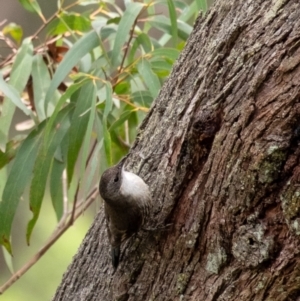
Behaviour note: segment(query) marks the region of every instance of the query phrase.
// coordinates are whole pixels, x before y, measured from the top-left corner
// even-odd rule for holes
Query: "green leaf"
[[[141,33],[141,35],[140,33],[136,39],[143,48],[145,53],[147,53],[151,51],[153,47],[152,43],[150,39],[149,35],[145,34],[146,33]]]
[[[121,19],[121,17],[116,17],[114,18],[109,18],[106,23],[106,24],[110,25],[108,24],[119,24]]]
[[[171,70],[172,70],[173,64],[167,62],[163,60],[151,62],[151,67],[154,72],[160,77],[165,77],[169,75]]]
[[[136,52],[139,48],[141,45],[143,48],[145,53],[147,53],[151,51],[153,46],[149,37],[149,36],[144,33],[142,33],[138,35],[133,44],[131,48],[129,53],[128,60],[129,64],[133,63],[133,60],[134,62]]]
[[[104,143],[104,146],[107,162],[110,167],[112,164],[112,155],[111,136],[109,130],[108,132],[107,120],[104,116],[103,119],[102,123],[103,127]]]
[[[180,53],[177,49],[171,48],[158,48],[154,50],[150,53],[151,59],[149,60],[155,60],[156,58],[161,59],[169,59],[173,61],[177,60],[178,57]]]
[[[23,36],[23,31],[21,26],[17,25],[18,24],[11,22],[13,23],[10,23],[6,26],[4,27],[2,31],[4,35],[8,35],[9,34],[19,45],[21,41]]]
[[[6,150],[7,151],[3,152],[0,150],[0,169],[2,168],[6,165],[15,157],[17,151],[18,143],[19,145],[18,141],[9,141],[6,145]]]
[[[149,91],[137,91],[133,93],[131,97],[132,97],[132,101],[137,103],[143,106],[150,107],[153,101],[153,97]]]
[[[37,1],[33,0],[19,0],[19,1],[25,9],[31,12],[35,12],[37,11],[36,8],[40,6],[38,5]]]
[[[32,231],[36,222],[38,218],[46,186],[48,175],[55,152],[65,135],[70,126],[70,118],[69,114],[71,109],[69,105],[61,111],[59,113],[56,120],[56,124],[54,125],[50,134],[46,140],[45,136],[40,146],[34,167],[33,177],[30,188],[30,208],[33,214],[32,218],[28,223],[26,236],[28,245],[29,244]]]
[[[63,186],[62,181],[63,181],[62,177],[63,171],[65,167],[65,164],[54,158],[53,162],[50,175],[50,193],[52,201],[52,204],[56,214],[57,220],[58,221],[60,220],[63,214]]]
[[[130,141],[134,141],[136,137],[137,132],[137,128],[140,122],[138,119],[138,112],[140,111],[136,111],[131,113],[128,119],[129,137]],[[145,115],[145,113],[140,112],[141,114]]]
[[[3,80],[2,76],[0,76],[0,89],[6,97],[10,99],[15,105],[27,115],[31,115],[31,112],[22,101],[19,95],[19,92],[12,86],[8,84]]]
[[[130,90],[130,86],[129,82],[125,81],[123,81],[119,82],[116,86],[115,85],[114,92],[119,95],[125,94],[128,94]]]
[[[16,88],[20,94],[23,90],[28,81],[31,72],[33,48],[30,38],[25,38],[15,58],[10,76],[10,80],[9,83]]]
[[[172,35],[172,27],[168,18],[164,16],[153,16],[149,21],[150,24],[166,33],[168,33],[171,37]],[[178,20],[177,24],[178,30],[178,36],[183,40],[187,40],[192,30],[192,27],[186,23],[181,21],[182,20]]]
[[[99,157],[100,151],[103,145],[103,138],[97,145],[94,151],[89,165],[90,167],[87,174],[86,175],[84,180],[85,180],[83,188],[84,188],[84,194],[82,195],[86,196],[92,186],[92,185],[94,182],[95,178],[97,178],[96,173],[97,169],[99,166]]]
[[[44,110],[45,106],[44,107],[44,102],[45,96],[50,84],[51,79],[50,76],[48,69],[43,59],[42,55],[38,54],[34,57],[32,67],[33,88],[35,108],[39,119],[39,121],[43,121],[46,117],[46,114]]]
[[[145,84],[148,88],[153,98],[157,98],[156,97],[158,94],[161,87],[161,85],[158,78],[154,72],[152,71],[150,63],[146,60],[141,60],[138,64],[137,66],[139,74],[141,75],[143,79]]]
[[[94,87],[94,94],[92,95],[91,102],[91,107],[90,112],[86,133],[84,136],[82,151],[81,161],[80,174],[80,182],[81,184],[83,177],[84,179],[84,174],[87,167],[87,159],[89,156],[89,151],[90,150],[92,133],[96,114],[96,87]],[[86,196],[86,190],[84,190],[84,194],[83,197],[85,200]]]
[[[116,121],[110,126],[109,131],[110,132],[111,132],[122,125],[125,121],[129,119],[131,114],[137,110],[138,109],[133,109],[135,110],[130,110],[124,111]]]
[[[176,47],[177,43],[178,36],[177,21],[177,16],[175,6],[173,0],[167,0],[168,4],[169,13],[171,24],[171,33],[173,40],[173,46]]]
[[[82,145],[90,117],[91,113],[91,106],[96,96],[95,87],[93,82],[87,82],[81,89],[76,100],[76,107],[72,119],[69,134],[69,144],[67,160],[67,166],[68,186],[71,183],[74,171],[76,161],[78,157],[79,152]]]
[[[107,38],[112,37],[116,34],[116,30],[115,26],[104,26],[102,27],[101,27],[99,31],[99,35],[102,41],[105,41]]]
[[[5,186],[3,191],[2,202],[0,202],[0,243],[7,249],[9,253],[12,253],[10,242],[10,234],[12,222],[20,199],[27,184],[30,181],[34,164],[38,150],[38,147],[40,142],[42,130],[44,127],[45,123],[41,123],[39,127],[31,132],[21,145],[14,161]]]
[[[64,11],[55,19],[50,23],[47,29],[47,31],[50,36],[63,34],[72,30],[72,31],[85,32],[91,29],[91,21],[86,17],[80,14],[72,12],[68,12]]]
[[[99,45],[99,39],[97,34],[94,30],[79,39],[67,53],[62,61],[59,65],[54,75],[49,88],[46,95],[45,102],[45,111],[50,100],[56,89],[65,78],[80,59],[90,51]]]
[[[99,5],[99,0],[80,0],[78,4],[79,5],[81,6],[85,6],[95,4]]]
[[[15,273],[14,265],[13,262],[13,258],[6,249],[2,246],[1,248],[2,250],[3,258],[5,262],[7,267],[12,275]]]
[[[208,7],[207,5],[207,1],[205,0],[196,0],[197,8],[205,13],[206,12]]]
[[[32,12],[36,13],[44,20],[41,9],[37,1],[35,0],[19,0],[19,1],[24,8],[29,11]]]
[[[14,89],[18,91],[19,96],[24,89],[28,81],[31,72],[33,47],[30,39],[25,39],[22,44],[15,58],[11,71],[9,83]],[[0,123],[0,149],[5,147],[7,140],[8,133],[11,125],[12,118],[14,114],[15,110],[15,105],[9,99],[5,98],[2,105]]]
[[[113,106],[112,97],[112,88],[110,82],[107,82],[105,86],[106,88],[106,99],[105,104],[104,115],[106,118],[111,111]]]
[[[132,2],[133,3],[129,3],[119,24],[115,39],[114,46],[112,52],[112,64],[115,68],[117,66],[119,61],[119,57],[122,52],[121,50],[135,21],[142,9],[144,5],[142,3]]]
[[[76,91],[86,83],[87,83],[88,80],[85,78],[79,82],[72,84],[74,85],[69,86],[65,93],[62,95],[57,104],[55,107],[55,109],[48,121],[46,127],[45,132],[45,136],[47,140],[53,125],[62,106]]]

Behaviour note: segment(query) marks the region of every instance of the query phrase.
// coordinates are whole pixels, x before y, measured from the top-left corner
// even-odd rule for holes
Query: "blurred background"
[[[75,223],[31,269],[6,291],[0,298],[1,301],[21,301],[28,300],[33,301],[50,300],[60,282],[62,277],[78,248],[92,222],[95,215],[100,208],[100,197],[90,207]],[[50,196],[46,197],[46,202],[43,202],[41,213],[33,233],[30,246],[27,246],[26,239],[26,232],[27,222],[31,219],[32,215],[28,207],[28,201],[21,200],[13,224],[12,234],[13,258],[4,251],[3,247],[0,247],[0,286],[10,278],[11,274],[21,268],[45,243],[48,238],[56,227],[57,223],[56,216],[51,203]],[[7,20],[5,24],[13,22],[19,25],[23,28],[23,36],[25,37],[33,34],[42,24],[41,19],[36,15],[25,10],[18,1],[14,1],[0,0],[0,22]],[[50,17],[56,10],[57,1],[38,1],[46,18]],[[29,118],[17,109],[12,124],[15,125]],[[8,53],[7,45],[0,41],[0,53],[1,57],[5,57]],[[13,137],[16,133],[15,128],[11,128],[11,133]],[[43,34],[39,37],[43,40]]]

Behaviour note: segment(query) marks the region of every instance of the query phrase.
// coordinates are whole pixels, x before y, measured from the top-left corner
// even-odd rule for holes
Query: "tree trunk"
[[[153,219],[155,224],[172,223],[167,230],[154,233],[144,233],[129,240],[123,247],[120,266],[114,274],[111,264],[103,211],[99,213],[68,270],[65,274],[53,300],[128,300],[132,301],[159,300],[300,300],[300,260],[299,256],[300,214],[300,164],[300,0],[218,0],[204,18],[199,17],[190,38],[173,71],[142,125],[135,143],[125,164],[128,170],[138,173],[150,186],[154,202]]]

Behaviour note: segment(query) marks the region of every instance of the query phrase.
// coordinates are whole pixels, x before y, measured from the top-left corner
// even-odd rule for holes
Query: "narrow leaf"
[[[43,139],[40,147],[38,153],[34,168],[34,172],[33,177],[30,188],[30,208],[33,214],[32,218],[28,223],[26,236],[27,238],[27,243],[29,243],[33,228],[38,218],[46,186],[48,175],[55,152],[62,140],[70,126],[70,119],[69,114],[71,109],[69,105],[59,113],[56,120],[56,123],[47,139]]]
[[[68,186],[71,183],[75,166],[76,161],[78,157],[79,152],[82,145],[90,117],[91,112],[90,108],[92,103],[95,96],[95,87],[93,82],[87,82],[81,89],[76,100],[76,107],[72,118],[71,125],[69,133],[69,146],[67,160],[67,164]]]
[[[122,52],[121,50],[135,21],[142,9],[144,5],[141,3],[133,2],[128,5],[120,22],[118,28],[115,39],[114,46],[112,52],[112,64],[115,68],[118,64],[118,59],[120,55]]]
[[[9,83],[14,89],[18,91],[19,96],[24,89],[26,85],[31,72],[33,47],[30,39],[25,39],[22,44],[17,54],[14,62],[12,68]],[[7,98],[5,98],[2,105],[0,123],[0,148],[4,148],[7,141],[8,132],[10,128],[13,115],[14,115],[16,105]]]
[[[110,82],[107,82],[105,88],[106,86],[106,99],[105,104],[104,115],[106,118],[111,111],[113,106],[112,97],[112,88]]]
[[[35,0],[19,0],[19,1],[25,9],[31,12],[34,12],[38,14],[44,22],[45,23],[46,21],[43,15],[40,7],[37,1]]]
[[[79,178],[80,176],[80,182],[81,182],[84,176],[86,169],[87,157],[88,159],[91,143],[92,132],[94,124],[96,112],[96,86],[93,91],[94,92],[92,96],[91,102],[91,106],[89,118],[85,136],[84,137],[82,151],[81,162],[80,173]],[[84,193],[83,198],[87,197]]]
[[[25,105],[20,98],[18,91],[12,86],[6,83],[3,79],[2,75],[0,75],[0,89],[7,98],[8,98],[27,115],[30,115],[31,113],[31,112]]]
[[[45,96],[50,84],[51,79],[50,76],[48,69],[44,61],[42,55],[38,54],[34,57],[33,61],[32,70],[33,86],[34,96],[34,100],[36,111],[40,122],[46,118],[46,114],[44,110],[44,104]]]
[[[141,45],[143,48],[145,53],[147,53],[151,51],[152,49],[152,44],[150,39],[149,36],[144,33],[142,33],[138,35],[133,44],[130,50],[128,58],[129,64],[130,64],[134,61],[136,52],[139,48]]]
[[[196,0],[197,8],[205,13],[207,10],[207,1],[205,0]]]
[[[85,32],[91,29],[91,24],[90,20],[86,17],[80,14],[72,12],[62,12],[59,16],[50,23],[47,29],[47,31],[50,36],[56,35],[63,34],[71,30],[81,32]]]
[[[142,77],[146,86],[147,86],[153,98],[157,98],[156,97],[158,94],[161,87],[161,85],[158,78],[152,70],[151,67],[150,63],[146,60],[141,60],[138,64],[137,68],[139,73]]]
[[[13,258],[6,249],[2,246],[2,250],[3,258],[5,262],[7,267],[12,275],[15,273],[13,262]]]
[[[120,117],[110,126],[109,131],[110,132],[111,132],[123,124],[124,124],[125,121],[129,119],[131,114],[136,111],[138,110],[136,109],[134,110],[128,110],[122,113]]]
[[[154,72],[161,78],[161,77],[165,77],[169,75],[170,71],[172,70],[173,64],[166,62],[168,61],[161,60],[159,61],[157,61],[151,62],[151,67]]]
[[[39,5],[36,0],[19,0],[19,1],[25,9],[31,12],[36,12],[41,11]]]
[[[151,60],[155,60],[157,58],[161,59],[161,58],[165,59],[169,59],[173,61],[175,61],[178,57],[180,53],[177,49],[169,48],[158,48],[154,50],[150,53],[151,57]]]
[[[99,37],[95,31],[91,31],[91,32],[85,35],[77,41],[73,46],[67,53],[62,61],[58,67],[54,75],[49,88],[46,95],[45,100],[45,107],[47,108],[48,103],[50,102],[51,98],[54,93],[56,89],[82,57],[90,51],[99,45]]]
[[[41,123],[39,127],[31,132],[21,145],[14,161],[3,192],[2,200],[0,204],[0,242],[8,251],[10,253],[12,252],[10,242],[10,234],[12,222],[20,199],[27,184],[30,181],[34,164],[38,150],[38,146],[41,138],[41,133],[45,123]]]
[[[62,176],[65,165],[64,163],[59,161],[56,159],[54,159],[53,162],[50,175],[50,193],[52,201],[52,204],[56,214],[57,220],[58,221],[60,220],[63,214],[63,186],[62,182],[63,180]]]
[[[103,119],[103,123],[102,121],[103,126],[104,144],[105,153],[108,165],[111,166],[112,164],[112,153],[111,140],[111,136],[109,131],[108,130],[107,124],[107,120],[104,116]]]
[[[49,136],[50,132],[59,112],[60,112],[61,108],[66,101],[81,87],[86,83],[87,83],[87,79],[83,79],[82,81],[72,84],[61,97],[55,107],[55,109],[51,116],[47,122],[46,128],[45,131],[45,135],[46,139],[48,139],[47,137]]]
[[[5,152],[2,152],[0,149],[0,169],[4,167],[6,165],[15,157],[17,150],[18,147],[20,143],[17,141],[11,140],[13,141],[9,141],[6,145],[6,149]]]
[[[132,94],[132,101],[137,103],[143,106],[150,107],[153,101],[153,98],[150,92],[148,91],[137,91]]]
[[[149,21],[150,24],[166,33],[168,33],[171,37],[172,35],[172,27],[168,18],[164,16],[153,16]],[[177,24],[178,30],[178,37],[185,41],[189,36],[192,30],[192,27],[186,23],[179,20],[178,20]]]
[[[3,31],[3,34],[7,35],[9,34],[18,44],[19,45],[22,39],[23,35],[23,31],[21,26],[17,25],[17,24],[12,22],[3,28],[2,33]]]
[[[97,177],[96,175],[97,167],[99,167],[99,157],[100,151],[103,145],[103,138],[97,145],[94,151],[89,165],[90,167],[88,172],[86,176],[85,175],[84,191],[84,195],[85,197],[92,186],[92,185]]]
[[[171,24],[171,34],[173,41],[173,46],[176,47],[177,43],[178,34],[177,23],[177,16],[175,6],[173,0],[167,0],[168,4],[169,13]]]

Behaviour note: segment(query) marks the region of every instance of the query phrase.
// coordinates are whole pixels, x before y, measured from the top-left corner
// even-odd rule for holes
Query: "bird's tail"
[[[112,264],[115,269],[118,267],[120,256],[120,246],[112,246],[111,250]]]

